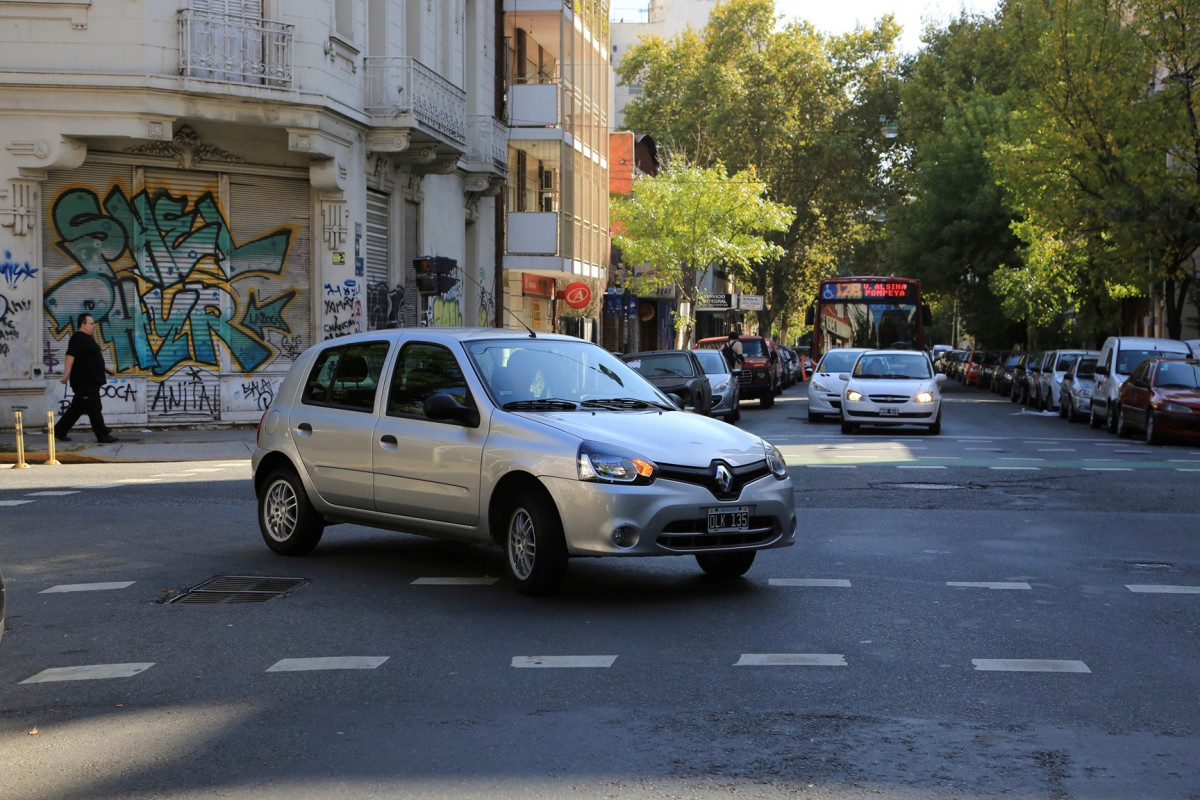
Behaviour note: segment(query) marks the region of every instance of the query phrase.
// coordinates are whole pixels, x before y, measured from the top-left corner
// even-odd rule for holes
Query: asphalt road
[[[835,423],[809,424],[800,385],[766,411],[745,403],[741,424],[779,445],[789,459],[803,516],[798,546],[761,554],[746,578],[727,585],[707,580],[691,558],[575,561],[563,595],[541,600],[519,596],[503,583],[501,554],[349,526],[332,527],[311,557],[290,560],[270,554],[258,536],[247,461],[64,466],[0,472],[0,564],[8,581],[9,620],[0,648],[0,795],[5,799],[375,798],[1184,798],[1200,796],[1200,545],[1200,448],[1142,446],[949,383],[942,436],[880,431],[843,436]],[[304,582],[269,603],[167,603],[212,577],[272,575]]]

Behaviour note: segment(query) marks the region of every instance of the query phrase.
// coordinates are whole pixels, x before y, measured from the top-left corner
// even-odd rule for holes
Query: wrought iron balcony
[[[367,112],[371,117],[372,125],[378,128],[405,129],[441,144],[449,145],[463,153],[467,146],[466,92],[414,59],[409,57],[366,57],[364,61],[367,89]]]
[[[293,26],[279,22],[229,14],[182,8],[179,12],[180,72],[186,76],[226,82],[290,88],[293,84]]]
[[[468,140],[467,151],[461,158],[463,168],[467,171],[493,174],[502,177],[507,177],[507,151],[508,129],[507,125],[491,116],[471,116],[468,121]]]

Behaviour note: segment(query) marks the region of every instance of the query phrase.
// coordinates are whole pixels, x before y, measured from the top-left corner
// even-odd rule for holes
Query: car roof
[[[381,339],[392,341],[403,339],[418,338],[431,341],[457,341],[530,340],[569,341],[593,344],[577,337],[562,334],[543,332],[532,336],[528,330],[517,328],[430,327],[429,327],[405,327],[361,332],[318,343],[314,346],[338,345],[368,340],[377,341]]]

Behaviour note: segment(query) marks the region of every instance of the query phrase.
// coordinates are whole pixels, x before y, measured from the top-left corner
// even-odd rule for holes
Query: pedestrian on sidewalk
[[[101,390],[107,381],[107,375],[115,375],[114,371],[106,367],[102,350],[93,337],[95,321],[91,314],[81,313],[78,318],[75,332],[69,340],[65,360],[65,371],[59,382],[65,385],[69,381],[74,393],[70,405],[55,426],[54,437],[60,441],[71,441],[68,435],[80,416],[87,415],[98,443],[112,443],[118,441],[104,422],[102,413]]]

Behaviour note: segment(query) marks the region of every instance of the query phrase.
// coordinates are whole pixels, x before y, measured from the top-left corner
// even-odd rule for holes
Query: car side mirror
[[[850,373],[839,373],[837,377],[840,381],[844,382],[848,382],[851,378]]]
[[[468,427],[478,427],[480,420],[478,409],[474,406],[462,406],[450,394],[443,392],[437,392],[425,400],[423,404],[423,409],[425,416],[432,420],[456,422]]]
[[[946,379],[946,375],[939,373],[934,376],[935,383],[942,383]]]
[[[1094,370],[1094,373],[1098,375],[1108,375],[1109,371],[1108,367],[1103,365],[1097,365]]]

